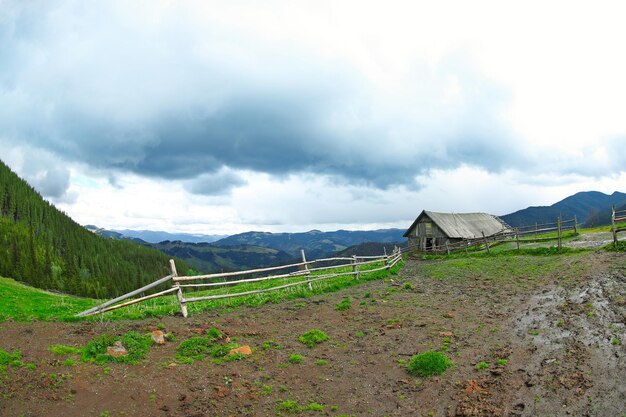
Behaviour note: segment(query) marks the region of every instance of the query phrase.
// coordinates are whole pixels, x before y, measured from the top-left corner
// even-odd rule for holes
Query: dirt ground
[[[393,280],[370,282],[335,293],[279,304],[194,315],[189,318],[167,317],[128,322],[70,323],[0,323],[0,348],[21,351],[24,363],[34,363],[37,369],[10,368],[0,384],[0,416],[269,416],[273,415],[386,416],[626,416],[626,345],[626,289],[626,254],[599,252],[563,257],[558,271],[528,283],[521,279],[500,282],[480,276],[433,279],[422,272],[426,261],[411,259]],[[47,350],[53,344],[83,346],[100,333],[122,334],[130,330],[142,332],[158,324],[176,336],[176,341],[152,347],[141,365],[111,364],[104,366],[79,362],[73,365],[63,364],[63,358]],[[241,345],[250,345],[254,353],[243,360],[217,364],[208,359],[200,362],[173,365],[176,345],[200,330],[215,326]],[[421,378],[408,375],[404,363],[417,353],[444,347],[455,365],[439,377]],[[311,329],[324,330],[330,339],[311,349],[298,342],[298,336]],[[324,408],[290,413],[288,399],[305,408],[313,402]],[[352,298],[352,309],[339,312],[333,307],[345,297]],[[296,365],[287,360],[291,354],[303,355],[303,361]],[[481,361],[490,364],[487,369],[476,369]]]

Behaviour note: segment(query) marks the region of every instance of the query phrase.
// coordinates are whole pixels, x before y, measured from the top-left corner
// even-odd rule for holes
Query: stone
[[[154,342],[155,344],[159,345],[163,345],[165,342],[164,333],[160,330],[155,330],[151,332],[151,338]]]
[[[124,346],[123,346],[121,341],[117,341],[111,346],[107,347],[106,353],[107,355],[111,355],[115,357],[124,356],[128,355],[128,352]]]
[[[244,355],[248,355],[252,354],[252,350],[251,350],[250,346],[246,345],[238,348],[232,349],[231,350],[229,353],[229,355],[240,354]]]
[[[453,337],[453,333],[449,331],[443,331],[439,333],[439,336],[444,337]]]

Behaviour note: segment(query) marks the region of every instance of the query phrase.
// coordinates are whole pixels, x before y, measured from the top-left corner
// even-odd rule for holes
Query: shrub
[[[306,332],[301,336],[297,339],[302,343],[306,345],[307,347],[312,348],[317,344],[321,343],[324,341],[329,339],[328,335],[322,331],[315,329]]]
[[[447,369],[451,367],[453,363],[447,356],[440,352],[434,351],[428,351],[412,357],[407,366],[407,370],[410,374],[425,377],[442,374]]]

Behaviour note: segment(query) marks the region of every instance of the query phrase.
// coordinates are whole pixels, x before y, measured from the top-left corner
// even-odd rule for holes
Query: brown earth
[[[626,349],[613,340],[626,341],[626,255],[595,252],[575,257],[562,256],[560,271],[531,282],[497,282],[479,276],[436,279],[426,276],[421,269],[424,261],[410,260],[393,280],[366,283],[332,294],[279,304],[194,315],[188,319],[169,317],[141,321],[85,323],[0,323],[0,348],[21,351],[24,363],[35,363],[36,369],[10,368],[0,383],[0,416],[252,416],[291,415],[288,410],[280,410],[280,401],[293,400],[305,407],[311,403],[324,405],[323,411],[305,410],[300,415],[411,416],[623,416],[626,412]],[[96,335],[153,330],[159,323],[179,341],[152,347],[141,365],[110,364],[106,366],[79,362],[72,366],[62,364],[64,358],[47,351],[52,344],[84,346]],[[238,361],[215,364],[209,359],[191,364],[173,364],[177,343],[215,325],[239,345],[250,345],[253,353]],[[446,346],[455,366],[439,377],[419,378],[408,375],[403,364],[417,353]],[[331,338],[310,350],[297,340],[298,336],[313,328],[324,330]],[[352,309],[337,312],[333,307],[348,295],[352,300]],[[299,365],[288,362],[290,354],[300,354],[305,358]],[[263,342],[273,340],[280,348],[262,349]],[[479,362],[489,362],[489,369],[475,369]]]

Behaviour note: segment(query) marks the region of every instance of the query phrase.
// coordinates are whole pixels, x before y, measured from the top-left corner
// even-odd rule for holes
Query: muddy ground
[[[21,351],[24,362],[37,366],[10,368],[0,384],[0,416],[270,416],[274,415],[383,416],[626,416],[626,312],[626,254],[599,252],[561,257],[557,270],[531,281],[520,277],[501,281],[479,274],[433,278],[423,271],[428,261],[410,260],[393,280],[370,282],[335,293],[279,304],[194,315],[189,318],[167,317],[128,322],[70,323],[0,323],[0,348]],[[122,334],[130,330],[144,332],[158,325],[175,335],[177,341],[150,348],[146,361],[139,365],[111,364],[104,366],[77,361],[74,365],[63,364],[65,359],[47,350],[53,344],[82,346],[102,333]],[[175,348],[183,340],[213,325],[241,345],[250,345],[254,353],[243,360],[215,365],[210,359],[190,364],[174,364]],[[415,378],[406,372],[404,363],[414,354],[431,349],[445,349],[455,365],[440,377]],[[300,334],[313,328],[324,330],[331,338],[311,350],[297,340]],[[306,408],[312,402],[323,406],[323,410],[301,410],[293,414],[283,408],[289,399]],[[339,312],[333,307],[345,297],[352,298],[352,309]],[[287,358],[294,353],[304,356],[301,364],[291,364]],[[475,369],[481,361],[490,364],[486,369]]]

